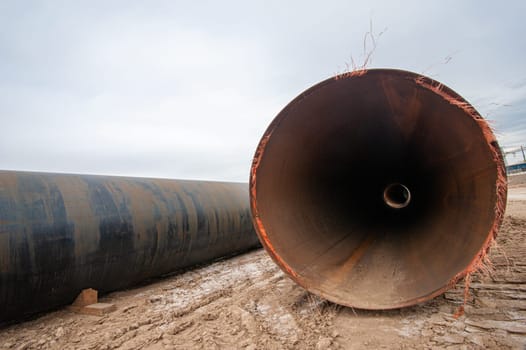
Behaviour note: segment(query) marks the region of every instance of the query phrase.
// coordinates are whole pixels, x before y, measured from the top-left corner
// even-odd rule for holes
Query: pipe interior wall
[[[264,246],[279,266],[306,289],[339,304],[368,309],[387,309],[411,305],[431,298],[442,292],[477,265],[491,242],[502,219],[506,198],[506,178],[500,149],[490,129],[473,107],[452,90],[433,80],[413,73],[397,70],[380,69],[351,73],[326,80],[303,92],[279,113],[262,137],[252,165],[250,183],[252,214],[257,232]],[[386,205],[384,193],[393,184],[400,184],[408,190],[397,199],[405,205]]]

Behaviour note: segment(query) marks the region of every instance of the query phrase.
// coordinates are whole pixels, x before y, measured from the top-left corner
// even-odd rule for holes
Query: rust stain
[[[486,265],[487,255],[489,250],[494,243],[499,229],[504,217],[507,195],[507,177],[503,158],[497,143],[495,135],[488,123],[475,109],[475,108],[461,97],[457,95],[456,96],[447,91],[442,84],[423,76],[421,76],[413,80],[419,85],[431,91],[440,96],[449,103],[463,110],[465,114],[470,116],[478,125],[484,137],[492,155],[494,163],[497,169],[497,178],[495,186],[496,201],[494,209],[495,217],[491,228],[483,245],[480,250],[465,269],[454,276],[448,283],[445,288],[441,289],[439,294],[448,289],[452,288],[460,279],[465,278],[464,297],[464,303],[455,314],[455,318],[463,314],[465,304],[469,296],[469,286],[472,274],[480,270]]]
[[[341,284],[355,266],[361,259],[365,253],[371,245],[375,240],[374,235],[368,235],[360,242],[358,246],[349,257],[334,273],[334,278],[330,278],[335,280],[337,284]]]
[[[334,77],[334,80],[338,80],[350,78],[355,77],[360,77],[366,74],[367,74],[368,70],[367,68],[361,67],[362,68],[357,68],[349,71],[338,74],[337,73]]]
[[[275,120],[268,128],[260,142],[256,151],[251,168],[250,177],[250,201],[254,226],[259,237],[263,245],[277,264],[288,274],[297,281],[299,281],[299,277],[296,273],[280,256],[276,251],[269,238],[268,234],[260,217],[257,206],[257,171],[259,167],[266,148],[271,136],[275,129],[278,123]]]

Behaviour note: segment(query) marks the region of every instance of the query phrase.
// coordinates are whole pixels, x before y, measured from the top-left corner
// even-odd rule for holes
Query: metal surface
[[[411,200],[411,196],[410,191],[407,187],[402,184],[394,183],[395,184],[390,184],[384,189],[383,196],[384,202],[390,207],[395,209],[399,209],[404,208],[408,206]]]
[[[247,184],[99,176],[0,171],[0,322],[15,319],[40,311],[71,303],[83,288],[94,288],[103,293],[127,287],[146,279],[256,247],[259,243],[251,222]]]
[[[487,124],[471,105],[450,89],[431,79],[406,71],[379,69],[348,73],[326,80],[303,92],[278,114],[261,139],[252,164],[250,184],[251,206],[254,225],[263,245],[278,265],[304,288],[339,304],[368,309],[391,309],[420,303],[442,293],[462,277],[479,268],[502,220],[507,190],[504,164],[496,139]],[[410,200],[404,208],[393,208],[386,204],[383,195],[386,187],[394,183],[404,184],[410,192]]]

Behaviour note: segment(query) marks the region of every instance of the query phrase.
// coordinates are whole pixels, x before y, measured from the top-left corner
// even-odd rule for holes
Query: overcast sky
[[[494,126],[502,146],[526,145],[526,1],[211,1],[0,1],[0,169],[239,181],[247,182],[252,157],[261,136],[272,119],[294,97],[312,85],[345,69],[352,56],[360,63],[363,59],[363,39],[372,22],[377,44],[370,67],[393,67],[424,73],[448,85],[473,104]]]

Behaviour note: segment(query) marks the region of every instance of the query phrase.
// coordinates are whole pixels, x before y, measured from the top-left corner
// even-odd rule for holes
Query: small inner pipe
[[[390,207],[396,209],[400,209],[405,207],[410,204],[411,198],[411,194],[409,190],[406,186],[399,183],[392,183],[385,188],[383,195],[384,202]]]

